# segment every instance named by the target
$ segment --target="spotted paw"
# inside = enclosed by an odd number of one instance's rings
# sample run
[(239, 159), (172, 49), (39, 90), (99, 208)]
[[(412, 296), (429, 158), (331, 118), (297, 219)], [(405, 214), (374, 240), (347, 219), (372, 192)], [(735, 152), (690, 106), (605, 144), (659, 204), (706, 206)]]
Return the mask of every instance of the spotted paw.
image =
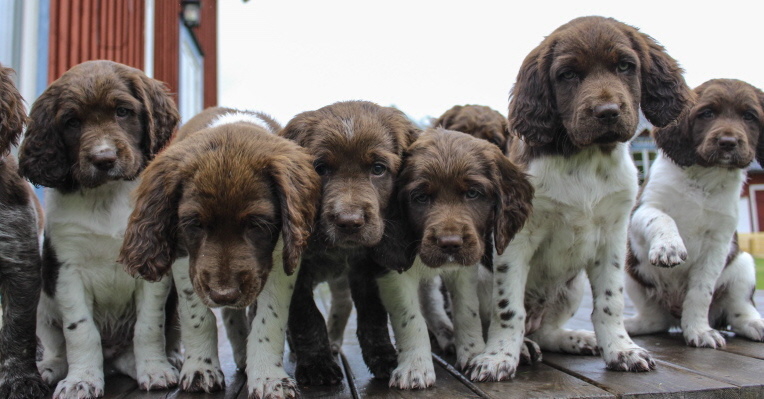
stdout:
[(343, 377), (342, 370), (330, 356), (322, 359), (316, 358), (298, 362), (295, 371), (295, 377), (299, 384), (304, 385), (337, 385), (342, 381)]
[(481, 354), (472, 359), (467, 368), (466, 375), (473, 381), (478, 381), (482, 382), (491, 381), (499, 381), (508, 380), (514, 377), (516, 372), (519, 360), (519, 356), (514, 356), (508, 353), (502, 353), (492, 352)]
[(101, 397), (104, 395), (104, 382), (102, 378), (97, 378), (89, 375), (88, 378), (79, 378), (75, 376), (70, 376), (59, 382), (53, 395), (53, 399), (89, 399)]
[(688, 255), (685, 247), (680, 237), (676, 237), (675, 239), (656, 240), (651, 247), (648, 254), (650, 263), (656, 266), (663, 267), (674, 267), (684, 262)]
[(562, 338), (562, 341), (560, 346), (560, 350), (567, 353), (581, 355), (598, 355), (599, 353), (596, 337), (593, 331), (581, 330), (572, 330)]
[(683, 335), (688, 346), (697, 347), (711, 348), (715, 349), (724, 347), (726, 345), (726, 341), (719, 331), (712, 329), (701, 329), (689, 328), (684, 330)]
[(168, 360), (164, 359), (148, 359), (137, 366), (137, 381), (140, 389), (148, 391), (153, 390), (159, 390), (171, 388), (177, 386), (179, 381), (179, 373), (177, 369), (170, 364)]
[(608, 369), (616, 371), (630, 371), (637, 372), (654, 370), (656, 368), (656, 364), (649, 353), (649, 352), (639, 347), (634, 347), (619, 351), (603, 354)]
[(205, 364), (207, 366), (194, 367), (191, 361), (187, 360), (180, 374), (180, 387), (183, 391), (192, 392), (205, 392), (209, 393), (222, 390), (225, 386), (225, 382), (223, 373), (219, 365)]
[(48, 395), (50, 389), (48, 385), (43, 382), (36, 370), (33, 373), (19, 374), (11, 372), (7, 372), (0, 386), (0, 398), (38, 399)]
[(393, 371), (388, 385), (393, 388), (404, 389), (421, 389), (431, 387), (435, 382), (435, 373), (433, 364), (431, 358), (422, 358), (416, 357), (401, 364)]
[(293, 399), (298, 397), (299, 393), (297, 386), (296, 381), (287, 377), (281, 378), (255, 378), (248, 383), (248, 399)]
[(37, 363), (37, 368), (43, 381), (48, 385), (52, 385), (62, 380), (66, 375), (68, 367), (66, 361), (61, 358), (52, 358)]
[(533, 364), (542, 360), (542, 352), (539, 346), (536, 342), (531, 340), (527, 338), (524, 338), (524, 344), (521, 349), (520, 358), (520, 364)]

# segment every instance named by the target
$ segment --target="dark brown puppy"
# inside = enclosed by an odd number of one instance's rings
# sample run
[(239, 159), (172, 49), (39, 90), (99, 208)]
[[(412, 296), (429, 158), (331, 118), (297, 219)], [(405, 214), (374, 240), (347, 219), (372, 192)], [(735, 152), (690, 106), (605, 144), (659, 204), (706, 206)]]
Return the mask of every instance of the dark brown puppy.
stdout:
[(507, 150), (508, 126), (508, 122), (506, 117), (489, 107), (480, 105), (456, 105), (447, 111), (432, 123), (432, 127), (442, 127), (445, 129), (463, 132), (488, 141), (498, 146), (505, 154)]
[(17, 143), (25, 124), (26, 114), (21, 96), (11, 80), (12, 69), (0, 66), (0, 238), (0, 293), (2, 293), (3, 321), (0, 333), (0, 356), (3, 360), (0, 373), (3, 377), (0, 383), (0, 398), (41, 398), (49, 391), (41, 379), (35, 363), (36, 345), (35, 333), (36, 327), (36, 310), (41, 290), (41, 269), (38, 234), (42, 234), (43, 216), (36, 196), (27, 182), (19, 176), (16, 160), (10, 153), (10, 148)]
[(292, 348), (297, 357), (296, 378), (302, 383), (314, 385), (335, 384), (341, 380), (342, 373), (332, 356), (324, 320), (316, 306), (312, 295), (315, 284), (332, 279), (343, 278), (349, 269), (350, 288), (358, 313), (358, 335), (366, 363), (377, 378), (387, 378), (395, 363), (395, 351), (391, 344), (387, 330), (387, 315), (379, 299), (373, 276), (377, 267), (367, 258), (368, 248), (378, 243), (382, 238), (385, 227), (386, 212), (393, 193), (394, 181), (400, 167), (403, 150), (414, 140), (416, 129), (403, 113), (395, 109), (363, 101), (349, 101), (336, 103), (317, 110), (299, 114), (288, 123), (282, 134), (307, 148), (315, 157), (315, 168), (323, 180), (323, 195), (317, 230), (305, 254), (290, 308), (289, 328)]
[[(268, 397), (273, 394), (296, 395), (296, 385), (286, 374), (281, 363), (288, 307), (298, 267), (316, 216), (321, 189), (319, 177), (313, 169), (313, 159), (302, 147), (275, 134), (278, 125), (264, 114), (213, 107), (199, 114), (180, 130), (173, 142), (146, 170), (136, 191), (136, 205), (128, 226), (119, 259), (131, 273), (155, 281), (171, 269), (179, 292), (181, 326), (186, 352), (181, 377), (181, 388), (191, 391), (213, 391), (223, 388), (223, 379), (218, 360), (215, 317), (208, 308), (222, 306), (241, 310), (258, 300), (258, 322), (254, 323), (247, 338), (246, 361), (250, 397)], [(243, 367), (242, 354), (236, 353), (238, 366)], [(237, 352), (245, 349), (240, 342), (233, 343)]]

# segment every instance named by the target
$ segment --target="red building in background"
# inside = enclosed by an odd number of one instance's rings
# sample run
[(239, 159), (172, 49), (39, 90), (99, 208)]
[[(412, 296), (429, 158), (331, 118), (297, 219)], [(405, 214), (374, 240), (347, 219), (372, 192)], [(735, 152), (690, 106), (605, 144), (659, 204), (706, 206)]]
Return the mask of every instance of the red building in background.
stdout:
[(52, 82), (72, 66), (87, 60), (107, 59), (123, 63), (143, 70), (150, 76), (166, 83), (176, 99), (184, 121), (203, 109), (217, 104), (217, 0), (0, 0), (0, 62), (17, 70), (17, 84), (29, 105)]

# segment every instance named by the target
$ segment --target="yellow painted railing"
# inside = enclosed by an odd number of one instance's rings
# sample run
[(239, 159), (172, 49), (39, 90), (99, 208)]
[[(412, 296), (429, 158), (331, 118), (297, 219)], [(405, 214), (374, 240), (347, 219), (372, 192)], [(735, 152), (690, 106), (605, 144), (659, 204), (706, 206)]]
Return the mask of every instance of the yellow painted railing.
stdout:
[(756, 233), (738, 233), (738, 239), (739, 245), (741, 250), (748, 252), (755, 256), (764, 258), (764, 232), (758, 232)]

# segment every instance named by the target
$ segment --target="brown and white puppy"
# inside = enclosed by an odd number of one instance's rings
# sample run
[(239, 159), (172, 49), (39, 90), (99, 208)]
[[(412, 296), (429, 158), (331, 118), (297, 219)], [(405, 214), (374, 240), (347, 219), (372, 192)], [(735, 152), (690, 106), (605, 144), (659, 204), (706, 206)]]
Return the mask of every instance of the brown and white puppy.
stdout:
[[(637, 174), (626, 143), (635, 135), (640, 107), (654, 125), (665, 126), (678, 116), (691, 96), (676, 62), (651, 38), (632, 27), (612, 19), (600, 17), (584, 17), (575, 19), (557, 29), (527, 56), (522, 65), (509, 104), (510, 131), (519, 136), (511, 141), (510, 158), (525, 166), (535, 190), (533, 215), (502, 255), (494, 258), (494, 310), (485, 351), (473, 359), (470, 377), (477, 381), (510, 379), (515, 373), (526, 333), (544, 350), (581, 354), (602, 354), (609, 370), (648, 371), (656, 366), (649, 353), (630, 341), (623, 324), (623, 270), (625, 261), (628, 218), (637, 194)], [(563, 326), (580, 305), (586, 276), (591, 284), (594, 303), (592, 316), (595, 332), (566, 330)]]
[(447, 111), (432, 123), (432, 127), (442, 127), (448, 130), (453, 130), (463, 132), (488, 141), (496, 145), (505, 153), (507, 149), (507, 139), (509, 135), (508, 128), (508, 121), (505, 116), (489, 107), (480, 105), (456, 105)]
[(142, 389), (159, 389), (176, 386), (179, 372), (167, 361), (164, 329), (159, 327), (165, 323), (164, 307), (171, 285), (169, 278), (154, 284), (132, 278), (115, 262), (132, 206), (129, 194), (138, 183), (138, 175), (172, 135), (178, 122), (178, 113), (171, 97), (162, 83), (148, 77), (139, 70), (112, 61), (89, 61), (73, 67), (47, 88), (32, 106), (28, 128), (19, 152), (20, 172), (34, 184), (46, 186), (46, 222), (43, 252), (43, 291), (38, 312), (38, 333), (44, 352), (38, 367), (45, 383), (59, 382), (54, 394), (55, 398), (88, 398), (102, 396), (104, 387), (103, 361), (110, 358), (119, 371), (136, 379)]
[(533, 189), (526, 177), (495, 145), (464, 133), (437, 128), (426, 130), (411, 146), (406, 154), (403, 168), (397, 182), (400, 213), (396, 220), (398, 229), (386, 235), (379, 247), (381, 254), (412, 247), (415, 257), (412, 263), (402, 265), (394, 264), (395, 258), (385, 256), (379, 261), (394, 270), (409, 269), (402, 273), (391, 271), (378, 278), (381, 297), (389, 313), (399, 351), (398, 366), (392, 373), (389, 386), (403, 389), (426, 388), (436, 381), (430, 350), (430, 344), (418, 293), (419, 284), (423, 280), (441, 275), (452, 296), (457, 367), (464, 368), (473, 357), (482, 352), (484, 345), (477, 293), (480, 261), (493, 253), (494, 243), (500, 254), (530, 215)]
[[(410, 120), (399, 110), (364, 101), (344, 101), (297, 115), (284, 128), (282, 135), (304, 146), (315, 158), (315, 169), (322, 178), (323, 194), (317, 228), (304, 257), (290, 308), (289, 327), (291, 348), (297, 359), (296, 376), (301, 383), (314, 385), (340, 383), (343, 374), (333, 358), (323, 317), (315, 305), (312, 288), (321, 281), (329, 281), (334, 291), (343, 281), (347, 281), (357, 310), (358, 324), (357, 332), (366, 364), (377, 378), (387, 379), (391, 370), (395, 367), (396, 355), (388, 334), (386, 313), (380, 300), (374, 277), (380, 268), (369, 259), (369, 248), (379, 243), (383, 236), (388, 209), (394, 189), (394, 182), (401, 164), (403, 152), (414, 139), (418, 131)], [(343, 330), (351, 307), (342, 301), (344, 313), (338, 312), (337, 299), (340, 295), (334, 295), (330, 319), (332, 345), (341, 346)]]
[(697, 101), (686, 110), (675, 124), (655, 130), (654, 135), (661, 152), (652, 167), (631, 220), (629, 239), (630, 251), (627, 261), (627, 290), (638, 311), (637, 316), (624, 321), (629, 334), (644, 334), (664, 331), (673, 326), (681, 326), (686, 343), (691, 346), (717, 348), (725, 345), (725, 339), (715, 328), (725, 329), (729, 326), (738, 334), (756, 341), (764, 341), (764, 323), (752, 300), (756, 282), (754, 259), (738, 248), (736, 231), (738, 216), (739, 193), (746, 178), (746, 167), (755, 159), (764, 162), (764, 92), (742, 81), (729, 79), (714, 79), (696, 87)]
[(13, 70), (0, 65), (0, 291), (3, 303), (2, 326), (0, 333), (0, 398), (41, 398), (49, 391), (48, 387), (42, 380), (35, 364), (35, 358), (37, 343), (35, 338), (36, 324), (35, 316), (41, 289), (41, 273), (40, 242), (44, 221), (39, 202), (30, 185), (19, 175), (17, 162), (10, 153), (11, 147), (17, 143), (26, 122), (26, 113), (22, 97), (11, 80)]
[(143, 173), (141, 185), (136, 190), (136, 205), (128, 226), (119, 259), (131, 273), (154, 281), (171, 270), (179, 293), (181, 333), (185, 348), (185, 360), (181, 373), (181, 388), (188, 391), (212, 391), (222, 389), (224, 382), (217, 353), (217, 329), (215, 317), (209, 308), (216, 307), (246, 308), (256, 300), (258, 311), (247, 338), (246, 361), (249, 397), (296, 397), (297, 386), (284, 370), (282, 364), (287, 315), (301, 255), (307, 244), (317, 210), (321, 189), (319, 177), (313, 168), (313, 158), (299, 145), (276, 135), (278, 124), (265, 114), (210, 107), (182, 127), (173, 141)]

